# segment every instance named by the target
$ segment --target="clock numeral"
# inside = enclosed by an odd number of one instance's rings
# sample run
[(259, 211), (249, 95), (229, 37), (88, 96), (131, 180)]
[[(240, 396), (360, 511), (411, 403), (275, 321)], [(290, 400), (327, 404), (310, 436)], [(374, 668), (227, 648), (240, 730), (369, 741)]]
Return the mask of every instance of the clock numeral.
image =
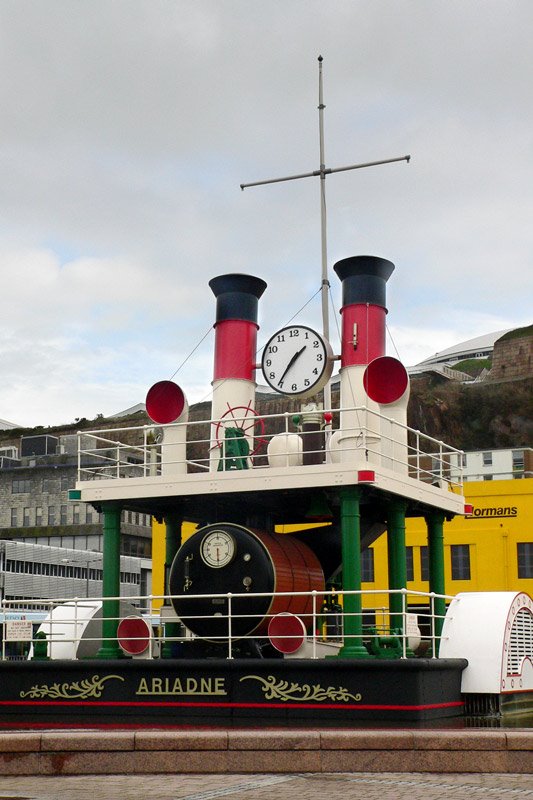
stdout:
[(272, 364), (272, 363), (271, 359), (267, 359), (265, 363), (266, 367), (270, 367)]
[(278, 347), (275, 345), (269, 346), (268, 353), (277, 353), (278, 351)]
[(313, 370), (313, 374), (318, 375), (318, 368), (316, 368)]
[[(277, 341), (280, 342), (285, 342), (285, 335), (283, 334), (281, 334), (277, 336)], [(276, 349), (277, 351), (277, 348)]]
[(316, 339), (313, 343), (313, 348), (315, 348), (315, 349), (319, 347), (319, 341), (317, 340)]
[(269, 373), (269, 378), (272, 380), (274, 380), (276, 376), (274, 371)]
[(299, 336), (299, 330), (297, 329), (291, 329), (290, 332), (290, 338), (294, 338)]
[(323, 355), (321, 354), (317, 354), (316, 359), (318, 361), (322, 361), (323, 359)]
[(306, 340), (309, 339), (309, 332), (307, 331), (305, 331), (304, 336)]
[(283, 380), (280, 380), (278, 383), (278, 387), (281, 388), (283, 388), (283, 382), (284, 384)]
[(306, 378), (304, 381), (304, 386), (306, 387), (310, 385), (310, 383), (309, 379)]
[(293, 383), (291, 389), (292, 391), (296, 391), (297, 389), (297, 384)]

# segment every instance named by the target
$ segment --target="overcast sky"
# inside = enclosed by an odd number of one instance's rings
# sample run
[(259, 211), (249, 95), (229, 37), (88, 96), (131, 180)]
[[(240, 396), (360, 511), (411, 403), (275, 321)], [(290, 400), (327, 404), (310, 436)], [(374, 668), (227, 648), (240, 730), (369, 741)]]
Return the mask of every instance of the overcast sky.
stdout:
[[(323, 55), (327, 167), (412, 155), (413, 160), (333, 175), (326, 179), (329, 265), (346, 256), (368, 254), (389, 258), (397, 267), (388, 284), (389, 353), (409, 365), (456, 343), (489, 332), (532, 323), (533, 285), (533, 3), (529, 0), (151, 0), (0, 0), (0, 259), (2, 298), (0, 313), (0, 418), (23, 425), (51, 425), (112, 414), (143, 400), (153, 382), (170, 378), (213, 325), (215, 305), (207, 280), (225, 272), (244, 272), (264, 278), (269, 285), (260, 303), (260, 344), (292, 317), (320, 288), (320, 214), (318, 178), (240, 191), (239, 183), (309, 171), (319, 167), (317, 55)], [(192, 403), (209, 397), (213, 340), (212, 331), (175, 377)], [(341, 286), (332, 270), (332, 347), (339, 352), (336, 332)], [(296, 319), (321, 328), (319, 296)]]

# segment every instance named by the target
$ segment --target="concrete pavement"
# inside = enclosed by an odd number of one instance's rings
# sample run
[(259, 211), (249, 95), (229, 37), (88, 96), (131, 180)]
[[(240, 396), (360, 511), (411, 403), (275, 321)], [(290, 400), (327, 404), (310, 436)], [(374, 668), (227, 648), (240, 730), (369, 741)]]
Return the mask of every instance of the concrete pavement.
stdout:
[(69, 730), (13, 731), (0, 733), (0, 776), (11, 776), (138, 775), (272, 775), (352, 773), (446, 773), (450, 775), (468, 773), (501, 773), (531, 775), (533, 771), (533, 729), (450, 729), (436, 730), (414, 729), (387, 730), (301, 729), (235, 729), (123, 730)]
[[(523, 800), (533, 797), (533, 779), (530, 774), (472, 773), (467, 774), (417, 773), (294, 773), (289, 774), (161, 775), (108, 775), (12, 777), (0, 777), (0, 800), (104, 800), (218, 800), (278, 800), (282, 796), (286, 800), (416, 800)], [(298, 768), (298, 753), (294, 753), (294, 768)]]

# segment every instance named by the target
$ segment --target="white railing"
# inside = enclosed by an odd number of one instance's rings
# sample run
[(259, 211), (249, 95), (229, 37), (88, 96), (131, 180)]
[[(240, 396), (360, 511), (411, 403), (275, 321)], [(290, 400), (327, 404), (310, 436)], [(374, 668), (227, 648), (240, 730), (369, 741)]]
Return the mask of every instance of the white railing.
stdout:
[[(306, 429), (306, 414), (283, 413), (258, 416), (255, 412), (245, 409), (245, 414), (232, 413), (219, 420), (119, 428), (78, 433), (78, 481), (84, 481), (176, 475), (185, 476), (192, 473), (224, 471), (241, 468), (257, 470), (275, 466), (297, 466), (320, 463), (350, 463), (364, 461), (371, 465), (386, 467), (415, 479), (441, 486), (462, 487), (462, 452), (393, 419), (362, 406), (333, 411), (333, 424), (320, 431)], [(339, 421), (343, 416), (351, 421), (350, 426), (339, 429)], [(229, 438), (229, 429), (241, 431), (236, 438)], [(309, 418), (316, 419), (317, 413), (313, 412)]]
[[(222, 659), (242, 656), (242, 646), (253, 641), (256, 652), (272, 653), (269, 625), (272, 619), (287, 616), (300, 618), (302, 633), (275, 633), (285, 652), (292, 651), (291, 640), (297, 637), (302, 646), (295, 648), (294, 657), (315, 659), (338, 653), (343, 644), (358, 645), (373, 657), (437, 657), (443, 616), (438, 610), (451, 601), (451, 596), (407, 590), (386, 590), (306, 592), (180, 595), (174, 598), (159, 596), (107, 598), (108, 602), (140, 602), (144, 610), (137, 613), (147, 624), (150, 635), (140, 637), (146, 645), (142, 658), (168, 657), (168, 648), (179, 649), (178, 657), (187, 658), (195, 644), (208, 643)], [(100, 628), (95, 632), (94, 622), (102, 626), (101, 614), (95, 617), (92, 612), (105, 598), (58, 598), (25, 601), (27, 614), (33, 618), (31, 636), (14, 640), (11, 621), (25, 616), (14, 609), (21, 601), (3, 601), (0, 605), (0, 625), (2, 633), (2, 661), (37, 655), (41, 651), (53, 658), (65, 658), (65, 644), (76, 659), (78, 646), (83, 642), (85, 658), (89, 650), (95, 656), (101, 646), (106, 644)], [(300, 614), (274, 614), (243, 610), (243, 601), (256, 601), (264, 597), (267, 607), (299, 598), (306, 611)], [(205, 602), (206, 598), (216, 601), (216, 614), (188, 613), (184, 615), (190, 629), (185, 626), (173, 610), (172, 601)], [(197, 630), (205, 623), (212, 627), (214, 621), (217, 629), (205, 637), (192, 633), (190, 628)], [(343, 607), (352, 604), (355, 596), (362, 607), (360, 611), (346, 612)], [(237, 636), (234, 627), (243, 624), (251, 632)], [(117, 626), (123, 618), (119, 616), (103, 622)], [(40, 609), (41, 620), (37, 620), (34, 609)], [(117, 648), (116, 637), (110, 642)], [(134, 634), (128, 640), (137, 641)], [(408, 610), (416, 605), (416, 612)], [(371, 615), (374, 622), (368, 624)]]

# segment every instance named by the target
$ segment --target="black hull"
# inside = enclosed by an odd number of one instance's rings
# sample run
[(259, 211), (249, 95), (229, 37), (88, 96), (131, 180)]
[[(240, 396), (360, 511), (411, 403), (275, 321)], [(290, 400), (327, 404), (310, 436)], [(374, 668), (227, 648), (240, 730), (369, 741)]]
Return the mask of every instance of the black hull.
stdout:
[(467, 662), (461, 659), (416, 659), (394, 660), (336, 659), (294, 659), (110, 660), (1, 662), (0, 667), (0, 722), (5, 723), (87, 723), (185, 725), (229, 725), (256, 726), (260, 724), (331, 723), (342, 725), (364, 720), (417, 721), (461, 716), (463, 712), (461, 693), (461, 674)]

